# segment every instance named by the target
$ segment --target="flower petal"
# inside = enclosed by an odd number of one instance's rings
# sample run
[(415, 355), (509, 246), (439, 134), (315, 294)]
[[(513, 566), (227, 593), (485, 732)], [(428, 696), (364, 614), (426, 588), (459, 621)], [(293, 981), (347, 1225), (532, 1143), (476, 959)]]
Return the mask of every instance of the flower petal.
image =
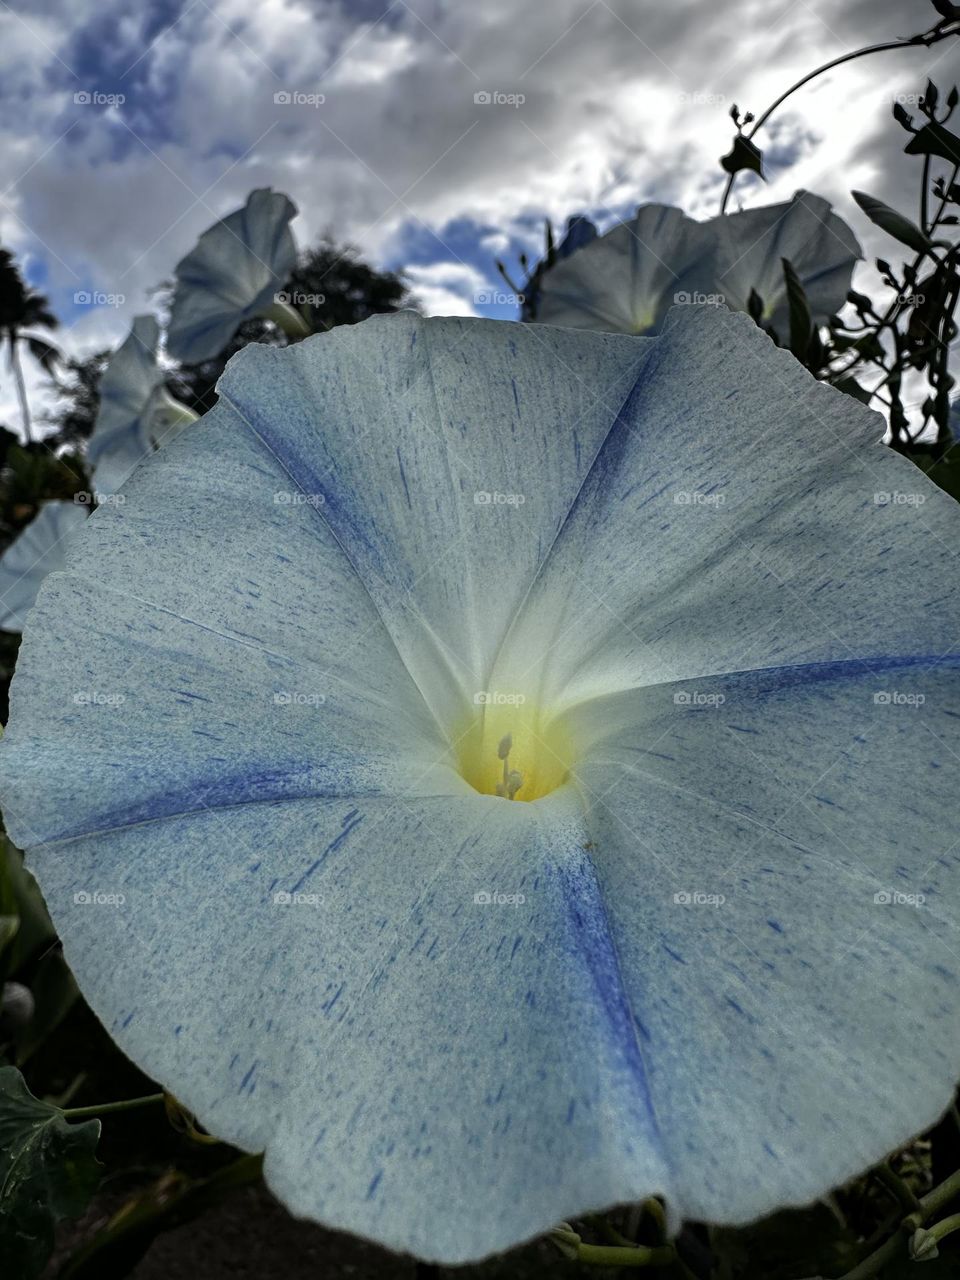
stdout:
[(33, 606), (41, 583), (47, 574), (63, 567), (66, 554), (66, 539), (87, 518), (89, 507), (70, 502), (50, 501), (42, 504), (37, 515), (17, 536), (0, 557), (0, 630), (22, 631), (26, 617)]
[(501, 652), (493, 686), (519, 687), (520, 675), (540, 652), (549, 652), (540, 672), (542, 703), (572, 702), (611, 690), (737, 670), (857, 657), (944, 653), (955, 643), (960, 621), (949, 584), (955, 572), (954, 549), (960, 539), (960, 509), (910, 462), (880, 443), (884, 424), (878, 415), (812, 378), (789, 354), (777, 348), (746, 316), (710, 308), (675, 309), (558, 536), (550, 558)]
[(242, 322), (269, 306), (277, 290), (285, 284), (296, 264), (297, 248), (288, 224), (298, 211), (286, 195), (265, 188), (252, 191), (245, 206), (226, 217), (202, 234), (195, 248), (179, 263), (166, 346), (173, 357), (185, 364), (195, 364), (217, 356), (227, 345)]
[(237, 428), (253, 431), (345, 550), (384, 619), (407, 665), (442, 723), (456, 723), (474, 694), (483, 691), (500, 642), (637, 373), (647, 347), (642, 341), (529, 326), (504, 327), (498, 321), (424, 321), (410, 312), (344, 327), (284, 350), (250, 345), (234, 359), (218, 385), (221, 398), (237, 415)]
[(960, 757), (960, 657), (835, 662), (719, 676), (705, 681), (637, 690), (580, 706), (570, 716), (590, 745), (576, 771), (587, 804), (597, 875), (628, 1001), (640, 1027), (641, 1047), (680, 1216), (719, 1222), (745, 1222), (785, 1205), (808, 1203), (876, 1162), (937, 1119), (952, 1098), (960, 1052), (957, 994), (960, 971), (959, 865), (956, 795), (943, 781)]
[[(642, 1062), (583, 849), (582, 822), (570, 794), (557, 793), (542, 805), (510, 804), (479, 796), (396, 802), (374, 798), (244, 805), (229, 814), (200, 813), (150, 826), (150, 858), (141, 857), (143, 827), (50, 847), (36, 857), (69, 963), (78, 970), (85, 994), (123, 1050), (164, 1083), (211, 1129), (244, 1149), (266, 1149), (266, 1180), (293, 1211), (447, 1264), (468, 1261), (532, 1236), (577, 1210), (636, 1198), (668, 1184)], [(477, 903), (483, 893), (522, 901)], [(116, 956), (123, 956), (124, 982), (116, 981)]]
[(782, 259), (789, 258), (802, 283), (814, 321), (821, 324), (844, 307), (855, 264), (862, 256), (861, 248), (849, 226), (833, 212), (828, 201), (800, 189), (790, 202), (758, 207), (714, 219), (710, 225), (719, 237), (717, 287), (730, 309), (746, 311), (751, 289), (755, 289), (764, 302), (764, 318), (784, 339), (789, 334), (789, 319)]
[(129, 335), (108, 363), (100, 383), (100, 406), (88, 447), (88, 459), (94, 470), (94, 488), (101, 494), (113, 494), (137, 465), (152, 452), (148, 413), (156, 389), (163, 383), (164, 375), (157, 363), (159, 328), (153, 316), (144, 315), (135, 318)]

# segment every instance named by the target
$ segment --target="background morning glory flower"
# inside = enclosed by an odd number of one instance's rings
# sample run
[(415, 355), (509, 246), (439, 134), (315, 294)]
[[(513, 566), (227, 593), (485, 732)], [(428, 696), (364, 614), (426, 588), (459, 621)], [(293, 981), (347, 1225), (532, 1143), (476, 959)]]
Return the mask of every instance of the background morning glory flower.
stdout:
[(814, 322), (823, 322), (842, 307), (850, 286), (853, 268), (862, 252), (852, 232), (823, 199), (800, 190), (790, 202), (747, 210), (696, 223), (677, 210), (658, 205), (641, 206), (633, 220), (621, 224), (542, 275), (537, 319), (544, 323), (628, 333), (656, 333), (673, 302), (719, 300), (732, 310), (746, 311), (752, 288), (764, 303), (763, 320), (785, 336), (788, 325), (782, 258), (789, 258), (805, 289)]
[(194, 249), (178, 264), (167, 339), (168, 352), (176, 359), (190, 366), (215, 357), (224, 349), (244, 321), (259, 315), (274, 320), (287, 330), (302, 336), (310, 331), (297, 311), (276, 297), (297, 264), (297, 250), (289, 225), (298, 210), (286, 195), (264, 188), (252, 191), (245, 205), (204, 232)]
[(681, 210), (658, 204), (640, 205), (634, 218), (613, 228), (545, 271), (540, 278), (536, 317), (542, 323), (630, 334), (656, 333), (678, 292), (711, 291), (713, 241), (701, 224), (686, 216)]
[(28, 613), (33, 605), (41, 583), (46, 574), (65, 567), (66, 539), (86, 518), (90, 507), (64, 501), (47, 501), (42, 504), (38, 513), (30, 523), (22, 529), (0, 557), (0, 630), (21, 631)]
[(577, 1213), (662, 1192), (673, 1217), (736, 1223), (820, 1196), (932, 1122), (952, 1098), (958, 1053), (956, 798), (944, 781), (960, 749), (960, 595), (953, 589), (960, 511), (906, 460), (880, 444), (881, 419), (809, 375), (743, 315), (691, 307), (675, 311), (658, 339), (406, 314), (343, 327), (284, 350), (254, 344), (231, 360), (203, 429), (185, 433), (132, 473), (122, 503), (96, 510), (40, 593), (13, 683), (10, 725), (0, 745), (0, 794), (10, 835), (28, 854), (83, 992), (121, 1048), (222, 1138), (265, 1156), (266, 1180), (291, 1211), (448, 1264), (499, 1251)]
[(859, 244), (850, 227), (832, 211), (828, 201), (802, 189), (788, 203), (755, 208), (715, 218), (709, 224), (718, 236), (718, 289), (728, 307), (734, 310), (747, 310), (751, 289), (755, 289), (763, 303), (762, 321), (784, 337), (789, 333), (789, 317), (782, 258), (788, 258), (802, 283), (814, 323), (824, 323), (845, 305), (855, 264), (863, 255)]
[(157, 362), (159, 327), (151, 315), (135, 317), (130, 334), (108, 363), (100, 382), (100, 405), (86, 455), (93, 469), (93, 481), (96, 492), (103, 495), (113, 494), (138, 464), (164, 441), (169, 440), (198, 416), (166, 392), (163, 372)]

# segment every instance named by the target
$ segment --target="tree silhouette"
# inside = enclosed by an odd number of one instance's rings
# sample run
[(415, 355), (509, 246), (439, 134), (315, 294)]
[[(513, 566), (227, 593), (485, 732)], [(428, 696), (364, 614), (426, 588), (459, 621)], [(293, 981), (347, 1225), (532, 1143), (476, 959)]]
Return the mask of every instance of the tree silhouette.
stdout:
[(25, 343), (32, 356), (41, 363), (48, 373), (52, 373), (54, 360), (58, 354), (57, 349), (44, 340), (24, 330), (35, 327), (54, 329), (59, 323), (49, 308), (48, 299), (34, 291), (26, 284), (10, 251), (0, 248), (0, 333), (7, 345), (10, 363), (17, 389), (24, 435), (28, 443), (32, 439), (30, 413), (20, 355), (20, 344)]

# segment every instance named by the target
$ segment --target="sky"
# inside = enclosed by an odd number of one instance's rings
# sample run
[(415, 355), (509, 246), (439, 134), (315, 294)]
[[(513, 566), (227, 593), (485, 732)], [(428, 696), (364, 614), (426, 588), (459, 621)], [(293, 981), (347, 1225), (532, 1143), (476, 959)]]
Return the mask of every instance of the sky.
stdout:
[[(725, 176), (717, 161), (732, 143), (731, 104), (759, 113), (795, 79), (833, 57), (871, 42), (913, 34), (937, 20), (927, 0), (308, 0), (21, 0), (0, 2), (0, 244), (14, 250), (31, 282), (48, 296), (62, 324), (60, 346), (80, 356), (122, 340), (134, 315), (155, 308), (155, 291), (207, 226), (243, 203), (252, 187), (267, 186), (286, 192), (300, 209), (293, 230), (302, 245), (326, 233), (354, 244), (376, 265), (404, 269), (424, 310), (431, 314), (517, 315), (494, 261), (539, 254), (544, 224), (585, 210), (605, 229), (648, 200), (677, 204), (698, 219), (717, 213)], [(762, 136), (768, 181), (740, 178), (731, 208), (777, 202), (802, 187), (824, 194), (853, 226), (868, 256), (892, 250), (852, 203), (850, 189), (865, 189), (915, 217), (919, 187), (918, 162), (901, 154), (907, 137), (891, 119), (892, 104), (921, 92), (929, 75), (945, 90), (960, 78), (960, 53), (956, 41), (861, 59), (827, 74), (791, 99)], [(0, 364), (0, 422), (16, 422), (14, 390), (5, 363)], [(31, 397), (46, 400), (41, 377), (30, 371)]]

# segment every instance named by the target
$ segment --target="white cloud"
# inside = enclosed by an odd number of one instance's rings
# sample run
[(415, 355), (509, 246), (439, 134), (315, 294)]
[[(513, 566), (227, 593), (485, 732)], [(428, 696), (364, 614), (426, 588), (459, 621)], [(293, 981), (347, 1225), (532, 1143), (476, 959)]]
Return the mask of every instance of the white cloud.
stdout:
[[(444, 228), (469, 218), (485, 229), (478, 262), (505, 252), (508, 233), (537, 252), (544, 215), (558, 223), (581, 208), (608, 222), (622, 209), (651, 198), (682, 204), (698, 218), (716, 213), (724, 177), (716, 161), (731, 143), (730, 103), (758, 111), (797, 76), (856, 45), (906, 33), (908, 16), (899, 0), (809, 0), (804, 5), (766, 0), (677, 0), (662, 6), (639, 0), (563, 0), (519, 6), (512, 0), (453, 6), (437, 1), (227, 0), (215, 6), (183, 4), (145, 37), (150, 6), (132, 12), (125, 0), (24, 0), (0, 12), (0, 240), (45, 264), (49, 291), (61, 311), (75, 289), (89, 285), (126, 296), (117, 330), (150, 303), (149, 293), (215, 218), (240, 205), (255, 184), (287, 190), (302, 210), (294, 229), (303, 243), (329, 228), (376, 260), (393, 260), (414, 229), (446, 237), (433, 254), (471, 271), (476, 264)], [(777, 148), (793, 149), (796, 161), (761, 190), (739, 185), (750, 204), (781, 200), (803, 185), (832, 198), (872, 253), (883, 244), (850, 200), (849, 187), (859, 184), (909, 212), (917, 199), (918, 165), (901, 153), (904, 137), (889, 116), (894, 93), (920, 90), (928, 73), (948, 87), (960, 70), (953, 43), (852, 62), (800, 92), (778, 116)], [(427, 308), (468, 315), (474, 288), (466, 276), (431, 276), (419, 266), (418, 290)], [(127, 93), (114, 117), (71, 103), (75, 88)], [(273, 95), (284, 88), (326, 96), (322, 106), (277, 105)], [(524, 95), (520, 106), (473, 101), (477, 92)], [(909, 26), (935, 21), (933, 6), (917, 5)], [(82, 325), (65, 340), (83, 341)]]

